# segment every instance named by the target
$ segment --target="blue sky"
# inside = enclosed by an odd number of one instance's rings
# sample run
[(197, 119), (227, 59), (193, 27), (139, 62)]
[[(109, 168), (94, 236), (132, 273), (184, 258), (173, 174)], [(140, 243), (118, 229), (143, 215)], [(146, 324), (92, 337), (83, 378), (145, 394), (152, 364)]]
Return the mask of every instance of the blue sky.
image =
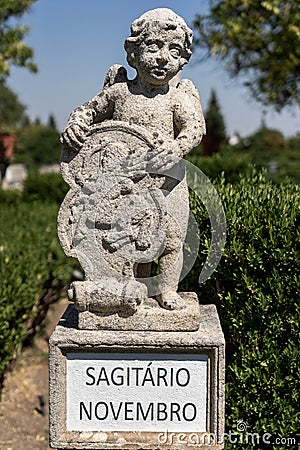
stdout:
[[(27, 111), (32, 120), (37, 117), (46, 122), (50, 113), (54, 114), (59, 128), (63, 128), (72, 109), (94, 96), (101, 89), (107, 69), (113, 64), (118, 63), (127, 66), (123, 43), (129, 32), (131, 22), (147, 10), (159, 7), (169, 7), (184, 18), (190, 26), (197, 12), (203, 12), (207, 4), (207, 0), (49, 0), (40, 0), (31, 7), (31, 12), (22, 18), (22, 23), (32, 25), (30, 34), (25, 41), (32, 46), (35, 52), (35, 60), (39, 67), (39, 73), (34, 75), (23, 69), (13, 68), (8, 83), (27, 107)], [(196, 63), (196, 58), (192, 57), (190, 64), (184, 68), (182, 76), (192, 80), (199, 90), (204, 111), (205, 111), (212, 87), (216, 90), (228, 133), (237, 131), (244, 137), (255, 131), (260, 125), (263, 113), (263, 107), (252, 99), (240, 80), (232, 80), (223, 69), (221, 64), (212, 60), (204, 63)], [(299, 108), (292, 111), (284, 111), (279, 115), (270, 108), (265, 109), (265, 118), (268, 126), (280, 130), (287, 136), (293, 135), (300, 131), (300, 117)]]

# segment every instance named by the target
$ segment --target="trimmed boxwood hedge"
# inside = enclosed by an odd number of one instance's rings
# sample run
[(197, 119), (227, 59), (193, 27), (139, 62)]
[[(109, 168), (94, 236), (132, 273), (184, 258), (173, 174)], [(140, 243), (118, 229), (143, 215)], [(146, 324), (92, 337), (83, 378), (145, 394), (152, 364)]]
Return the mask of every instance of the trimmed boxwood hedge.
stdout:
[[(202, 286), (198, 287), (197, 278), (208, 252), (211, 232), (209, 219), (200, 200), (191, 193), (191, 207), (196, 217), (200, 233), (200, 247), (198, 259), (192, 271), (182, 283), (182, 289), (197, 290), (201, 303), (215, 303), (218, 308), (227, 346), (226, 377), (226, 417), (227, 429), (237, 433), (236, 425), (240, 421), (247, 423), (249, 433), (270, 433), (285, 437), (295, 434), (299, 427), (299, 355), (299, 233), (300, 187), (290, 182), (275, 184), (268, 180), (266, 172), (253, 169), (246, 175), (242, 173), (234, 183), (227, 182), (224, 175), (214, 183), (223, 204), (227, 219), (227, 241), (225, 251), (217, 269), (209, 280)], [(264, 448), (245, 443), (245, 438), (243, 442), (235, 444), (234, 448), (241, 449)], [(232, 444), (228, 444), (227, 448), (232, 448)], [(275, 448), (287, 448), (283, 445)]]
[(67, 283), (70, 278), (71, 270), (74, 265), (74, 261), (65, 257), (57, 239), (56, 224), (56, 218), (58, 210), (58, 205), (52, 202), (44, 203), (40, 201), (26, 202), (21, 200), (18, 192), (15, 197), (12, 192), (2, 194), (1, 212), (0, 217), (0, 350), (0, 381), (13, 356), (28, 335), (28, 325), (33, 323), (36, 317), (46, 305), (45, 302), (49, 301), (49, 296), (55, 296)]

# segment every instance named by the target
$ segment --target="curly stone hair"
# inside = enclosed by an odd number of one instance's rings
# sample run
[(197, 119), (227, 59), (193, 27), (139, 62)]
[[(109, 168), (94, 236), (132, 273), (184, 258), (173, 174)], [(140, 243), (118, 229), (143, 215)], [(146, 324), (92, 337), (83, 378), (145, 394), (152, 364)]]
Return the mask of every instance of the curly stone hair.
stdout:
[(124, 47), (127, 54), (127, 60), (129, 65), (135, 68), (135, 58), (136, 60), (135, 52), (137, 48), (142, 42), (147, 34), (150, 25), (156, 23), (162, 25), (167, 29), (175, 29), (179, 27), (184, 31), (185, 37), (184, 46), (181, 58), (181, 67), (189, 62), (189, 60), (192, 53), (190, 49), (192, 42), (193, 34), (192, 30), (188, 27), (183, 19), (171, 10), (166, 8), (159, 8), (152, 10), (145, 13), (131, 24), (131, 36), (126, 39), (124, 43)]

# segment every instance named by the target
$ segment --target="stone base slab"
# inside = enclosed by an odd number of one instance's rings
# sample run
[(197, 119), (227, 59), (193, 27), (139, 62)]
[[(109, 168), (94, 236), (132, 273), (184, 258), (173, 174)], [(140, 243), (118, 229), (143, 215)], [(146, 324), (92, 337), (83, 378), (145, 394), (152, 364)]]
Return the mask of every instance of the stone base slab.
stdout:
[(179, 293), (186, 304), (186, 308), (179, 310), (167, 310), (159, 306), (155, 299), (149, 298), (144, 301), (143, 305), (139, 306), (137, 311), (133, 314), (129, 314), (125, 312), (115, 312), (107, 313), (84, 311), (78, 313), (78, 328), (84, 330), (111, 330), (160, 331), (194, 331), (198, 330), (200, 322), (200, 307), (196, 293), (189, 292)]
[[(50, 447), (57, 449), (104, 449), (165, 450), (173, 448), (179, 450), (197, 448), (205, 450), (223, 448), (222, 440), (224, 431), (224, 386), (225, 344), (216, 309), (214, 305), (200, 305), (200, 325), (197, 331), (182, 332), (144, 331), (116, 331), (106, 330), (100, 331), (78, 330), (78, 312), (70, 305), (50, 338)], [(67, 412), (66, 402), (67, 396), (67, 354), (86, 353), (105, 353), (109, 355), (121, 352), (127, 354), (134, 354), (134, 359), (139, 357), (139, 353), (178, 354), (194, 354), (206, 356), (207, 362), (207, 378), (206, 429), (205, 433), (185, 433), (184, 429), (174, 433), (172, 444), (168, 439), (165, 443), (165, 438), (161, 432), (137, 432), (132, 421), (132, 431), (109, 431), (102, 429), (91, 431), (68, 431), (66, 422)], [(209, 442), (205, 436), (213, 436), (213, 441)]]

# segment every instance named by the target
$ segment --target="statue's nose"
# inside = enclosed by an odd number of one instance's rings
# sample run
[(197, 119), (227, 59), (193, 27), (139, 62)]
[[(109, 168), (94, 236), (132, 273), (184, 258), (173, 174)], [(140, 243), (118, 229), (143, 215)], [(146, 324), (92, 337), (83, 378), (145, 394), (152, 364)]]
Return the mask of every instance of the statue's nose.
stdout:
[(166, 63), (168, 60), (168, 52), (166, 48), (161, 48), (158, 55), (158, 60), (163, 63)]

